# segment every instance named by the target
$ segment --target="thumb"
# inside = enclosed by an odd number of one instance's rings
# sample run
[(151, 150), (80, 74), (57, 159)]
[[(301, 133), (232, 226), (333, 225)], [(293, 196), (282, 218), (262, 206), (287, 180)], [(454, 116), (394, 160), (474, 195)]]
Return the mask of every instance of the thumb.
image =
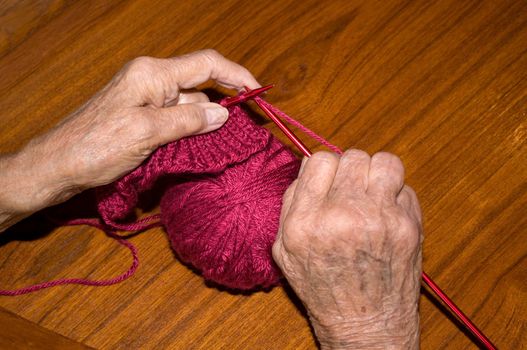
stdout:
[(218, 129), (224, 124), (228, 117), (228, 110), (217, 103), (205, 102), (195, 103), (181, 104), (174, 106), (157, 109), (154, 112), (155, 123), (159, 139), (155, 140), (160, 144), (164, 144), (188, 136), (204, 133)]

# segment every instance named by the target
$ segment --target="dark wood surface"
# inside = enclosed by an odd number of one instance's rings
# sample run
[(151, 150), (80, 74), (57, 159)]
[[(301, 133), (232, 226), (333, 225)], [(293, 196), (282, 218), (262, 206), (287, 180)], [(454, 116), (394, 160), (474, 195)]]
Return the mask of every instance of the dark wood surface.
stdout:
[[(527, 301), (527, 148), (527, 1), (394, 1), (163, 1), (159, 0), (125, 1), (8, 1), (0, 1), (0, 152), (15, 151), (31, 138), (46, 131), (97, 92), (125, 62), (139, 55), (166, 57), (211, 47), (249, 68), (261, 82), (277, 84), (267, 99), (343, 148), (358, 147), (373, 153), (383, 149), (398, 154), (406, 165), (408, 183), (416, 189), (421, 201), (425, 219), (424, 268), (502, 349), (525, 349)], [(175, 260), (163, 231), (156, 228), (131, 239), (140, 249), (141, 267), (134, 277), (116, 286), (100, 288), (74, 286), (60, 287), (14, 298), (0, 297), (0, 320), (3, 334), (18, 334), (46, 345), (41, 334), (29, 331), (35, 327), (49, 330), (49, 345), (58, 334), (94, 348), (310, 349), (316, 347), (308, 323), (287, 291), (281, 288), (249, 295), (237, 295), (206, 286), (201, 278)], [(60, 277), (109, 277), (125, 270), (130, 262), (127, 252), (96, 230), (86, 227), (69, 227), (49, 231), (35, 217), (31, 236), (8, 234), (0, 237), (0, 286), (6, 289)], [(466, 335), (424, 293), (421, 304), (422, 349), (453, 349), (476, 348)], [(9, 321), (13, 314), (27, 320), (27, 324)], [(307, 145), (319, 150), (312, 141), (306, 140)]]
[(33, 322), (26, 320), (3, 309), (0, 309), (0, 349), (7, 349), (51, 349), (86, 350), (91, 348), (69, 339), (45, 328)]

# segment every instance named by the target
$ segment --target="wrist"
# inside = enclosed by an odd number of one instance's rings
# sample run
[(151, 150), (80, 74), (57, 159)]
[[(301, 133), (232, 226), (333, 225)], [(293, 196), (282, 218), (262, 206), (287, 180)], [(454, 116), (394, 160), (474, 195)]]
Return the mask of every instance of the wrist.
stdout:
[(376, 316), (360, 317), (357, 318), (353, 317), (345, 318), (340, 315), (334, 319), (339, 321), (320, 321), (310, 317), (313, 328), (322, 349), (419, 349), (419, 317), (416, 303), (414, 308), (403, 308), (399, 309), (395, 312), (386, 312)]
[(34, 147), (27, 146), (19, 152), (0, 157), (0, 209), (0, 232), (11, 225), (39, 210), (51, 205), (59, 203), (71, 197), (74, 193), (69, 189), (65, 176), (61, 176), (59, 171), (53, 168), (53, 162), (48, 162), (49, 158), (34, 151)]

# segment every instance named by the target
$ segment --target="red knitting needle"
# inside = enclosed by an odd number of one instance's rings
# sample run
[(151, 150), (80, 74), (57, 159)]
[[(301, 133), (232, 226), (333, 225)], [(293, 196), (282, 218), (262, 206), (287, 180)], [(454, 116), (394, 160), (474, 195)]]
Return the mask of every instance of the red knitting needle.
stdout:
[[(423, 270), (422, 275), (422, 279), (429, 287), (450, 309), (470, 331), (477, 338), (483, 343), (488, 350), (496, 350), (496, 348), (493, 344), (476, 326), (457, 306), (439, 287)], [(299, 149), (308, 158), (313, 154), (294, 133), (268, 108), (257, 100), (254, 101), (264, 112), (284, 133)], [(249, 91), (249, 90), (246, 86), (246, 90)]]
[(221, 103), (222, 106), (227, 107), (246, 101), (253, 98), (270, 89), (275, 86), (273, 84), (252, 90), (248, 90), (250, 89), (246, 88), (246, 92), (244, 92), (236, 96), (231, 97), (224, 99)]

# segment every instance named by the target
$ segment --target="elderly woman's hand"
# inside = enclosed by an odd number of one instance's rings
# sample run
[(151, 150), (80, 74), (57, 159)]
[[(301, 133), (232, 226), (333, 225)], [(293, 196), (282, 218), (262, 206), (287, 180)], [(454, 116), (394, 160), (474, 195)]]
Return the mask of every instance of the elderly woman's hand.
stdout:
[(421, 214), (418, 201), (412, 189), (404, 185), (404, 171), (401, 161), (389, 153), (378, 153), (371, 157), (363, 151), (349, 150), (342, 157), (324, 152), (315, 154), (303, 164), (299, 177), (286, 192), (282, 211), (280, 231), (273, 249), (273, 256), (291, 285), (305, 305), (322, 348), (383, 349), (403, 349), (417, 348), (419, 343), (418, 301), (420, 286), (421, 262)]
[(164, 59), (141, 57), (130, 62), (115, 76), (109, 84), (82, 107), (49, 132), (33, 140), (20, 152), (0, 158), (0, 230), (18, 219), (44, 207), (61, 202), (84, 189), (109, 183), (135, 168), (153, 151), (161, 145), (189, 135), (207, 132), (219, 128), (227, 119), (228, 111), (218, 104), (210, 102), (203, 93), (184, 91), (211, 79), (228, 88), (241, 89), (245, 86), (256, 88), (260, 86), (248, 70), (237, 64), (228, 60), (213, 50), (204, 50), (180, 57)]

